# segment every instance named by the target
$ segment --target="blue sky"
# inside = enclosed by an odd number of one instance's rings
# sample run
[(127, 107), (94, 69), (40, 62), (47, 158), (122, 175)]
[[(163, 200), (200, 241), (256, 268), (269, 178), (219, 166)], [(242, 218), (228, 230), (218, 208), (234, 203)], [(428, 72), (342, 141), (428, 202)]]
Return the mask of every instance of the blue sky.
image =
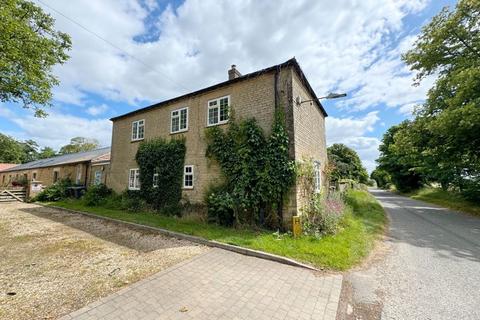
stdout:
[[(0, 105), (0, 131), (21, 140), (34, 139), (42, 146), (50, 146), (57, 149), (76, 135), (98, 139), (102, 145), (109, 145), (111, 137), (111, 124), (108, 118), (163, 100), (226, 80), (227, 70), (231, 64), (236, 64), (243, 74), (286, 61), (295, 55), (315, 91), (320, 97), (331, 91), (348, 93), (347, 99), (325, 101), (324, 105), (329, 115), (327, 119), (327, 140), (329, 144), (340, 142), (355, 148), (369, 171), (374, 168), (380, 140), (385, 130), (410, 116), (412, 108), (424, 100), (425, 94), (435, 79), (428, 78), (418, 87), (411, 87), (413, 75), (400, 59), (401, 53), (408, 50), (425, 23), (444, 6), (455, 6), (455, 1), (400, 0), (326, 1), (220, 1), (208, 0), (180, 1), (130, 0), (76, 1), (42, 0), (48, 6), (38, 3), (56, 19), (56, 28), (71, 35), (73, 42), (70, 60), (64, 65), (55, 67), (54, 71), (62, 83), (54, 91), (53, 107), (48, 110), (49, 116), (45, 119), (34, 118), (31, 111), (10, 103)], [(65, 15), (116, 46), (111, 46), (69, 20)]]

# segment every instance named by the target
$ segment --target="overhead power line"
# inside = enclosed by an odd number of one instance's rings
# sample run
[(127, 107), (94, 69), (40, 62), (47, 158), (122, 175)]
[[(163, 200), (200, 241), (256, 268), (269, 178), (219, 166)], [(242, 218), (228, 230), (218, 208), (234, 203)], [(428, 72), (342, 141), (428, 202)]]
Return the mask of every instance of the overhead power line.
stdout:
[(63, 17), (72, 23), (83, 29), (85, 31), (91, 34), (97, 38), (103, 41), (112, 47), (122, 52), (122, 53), (146, 67), (155, 71), (177, 86), (188, 91), (189, 89), (177, 82), (172, 79), (162, 72), (158, 70), (155, 66), (151, 66), (128, 52), (95, 32), (86, 27), (77, 21), (71, 18), (55, 8), (41, 0), (35, 0), (42, 4)]

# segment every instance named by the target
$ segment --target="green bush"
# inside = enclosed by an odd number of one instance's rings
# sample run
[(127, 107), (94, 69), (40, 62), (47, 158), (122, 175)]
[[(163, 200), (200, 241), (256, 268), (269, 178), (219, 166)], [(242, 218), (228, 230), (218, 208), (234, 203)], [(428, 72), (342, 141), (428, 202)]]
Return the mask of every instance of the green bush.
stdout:
[(347, 209), (340, 193), (330, 193), (327, 197), (320, 193), (315, 195), (314, 195), (309, 203), (301, 209), (302, 213), (301, 217), (302, 223), (302, 227), (304, 234), (319, 238), (325, 235), (329, 235), (334, 234), (338, 231), (341, 220)]
[(87, 206), (97, 206), (106, 202), (106, 198), (112, 194), (112, 190), (109, 188), (104, 184), (100, 184), (98, 185), (93, 185), (88, 188), (87, 191), (83, 197), (84, 201)]
[(234, 206), (234, 202), (232, 196), (227, 192), (218, 188), (216, 190), (212, 190), (206, 198), (206, 202), (208, 209), (207, 211), (208, 221), (212, 223), (215, 223), (226, 226), (231, 226), (235, 223)]
[(68, 197), (68, 188), (72, 186), (72, 182), (71, 180), (67, 178), (68, 179), (62, 179), (58, 181), (52, 185), (46, 188), (37, 195), (35, 199), (37, 201), (58, 201), (62, 199), (64, 199)]
[(131, 212), (140, 212), (146, 210), (147, 206), (147, 204), (140, 191), (132, 190), (125, 190), (120, 196), (120, 208)]

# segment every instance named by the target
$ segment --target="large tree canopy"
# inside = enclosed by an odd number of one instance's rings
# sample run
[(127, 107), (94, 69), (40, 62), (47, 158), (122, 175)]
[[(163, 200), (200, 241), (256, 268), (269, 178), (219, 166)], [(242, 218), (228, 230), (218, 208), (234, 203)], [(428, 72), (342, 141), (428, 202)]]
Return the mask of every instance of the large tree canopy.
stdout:
[(333, 168), (330, 175), (332, 181), (337, 181), (341, 179), (351, 179), (363, 183), (367, 183), (368, 178), (368, 174), (366, 170), (362, 165), (361, 161), (357, 153), (352, 149), (343, 144), (334, 144), (327, 148), (329, 162)]
[(71, 47), (71, 41), (68, 35), (54, 29), (54, 19), (49, 15), (43, 12), (41, 8), (29, 1), (21, 0), (1, 0), (0, 5), (0, 102), (21, 102), (25, 108), (34, 108), (36, 116), (46, 116), (45, 106), (48, 106), (52, 96), (51, 90), (53, 86), (58, 85), (59, 81), (52, 73), (52, 67), (57, 64), (63, 64), (69, 57), (66, 53)]
[(410, 188), (421, 185), (422, 181), (438, 182), (446, 189), (452, 187), (462, 192), (470, 198), (480, 199), (480, 16), (480, 2), (476, 0), (460, 0), (452, 12), (446, 7), (424, 27), (420, 36), (414, 44), (413, 48), (403, 55), (404, 60), (416, 74), (415, 85), (431, 74), (439, 76), (434, 85), (429, 91), (426, 102), (417, 108), (414, 119), (390, 129), (384, 137), (379, 160), (380, 167), (386, 170), (392, 177), (393, 183)]
[(70, 143), (60, 148), (59, 154), (68, 154), (72, 153), (83, 152), (93, 150), (99, 147), (99, 142), (95, 139), (90, 139), (82, 137), (76, 137), (71, 139)]

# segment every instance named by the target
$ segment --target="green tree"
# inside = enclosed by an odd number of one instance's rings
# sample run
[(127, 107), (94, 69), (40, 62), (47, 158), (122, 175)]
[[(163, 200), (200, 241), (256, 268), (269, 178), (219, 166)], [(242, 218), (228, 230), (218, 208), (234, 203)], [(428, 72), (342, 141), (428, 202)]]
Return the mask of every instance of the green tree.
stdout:
[(409, 134), (411, 132), (412, 124), (410, 121), (404, 121), (398, 125), (390, 127), (384, 135), (381, 144), (379, 148), (380, 156), (378, 160), (379, 168), (389, 173), (393, 182), (399, 191), (406, 192), (420, 188), (423, 184), (425, 180), (421, 152), (417, 149), (417, 145)]
[(21, 102), (25, 108), (34, 108), (36, 116), (46, 116), (45, 107), (49, 105), (52, 95), (51, 91), (54, 86), (59, 84), (58, 80), (52, 73), (52, 66), (64, 63), (69, 57), (66, 53), (71, 47), (71, 41), (68, 35), (54, 29), (54, 19), (33, 3), (25, 0), (1, 0), (0, 5), (0, 102)]
[(39, 155), (38, 153), (38, 149), (39, 147), (37, 142), (33, 140), (29, 139), (30, 140), (27, 140), (22, 143), (24, 156), (23, 157), (22, 162), (28, 162), (32, 161), (37, 160)]
[(56, 152), (53, 148), (49, 147), (45, 147), (41, 149), (38, 155), (39, 160), (40, 159), (44, 159), (49, 158), (56, 156)]
[(24, 158), (24, 149), (22, 144), (18, 141), (13, 138), (6, 135), (0, 133), (0, 162), (9, 163), (22, 163)]
[(70, 140), (70, 143), (64, 146), (59, 150), (59, 154), (68, 154), (82, 152), (90, 151), (95, 149), (99, 147), (99, 143), (98, 140), (81, 137), (75, 137)]
[(352, 149), (343, 144), (334, 144), (327, 148), (328, 158), (329, 162), (333, 168), (330, 175), (332, 181), (337, 181), (341, 179), (351, 179), (357, 181), (361, 183), (367, 183), (368, 179), (368, 174), (366, 170), (362, 165), (361, 161), (357, 153)]
[(388, 172), (379, 168), (377, 168), (371, 172), (370, 178), (376, 181), (378, 187), (381, 188), (387, 188), (390, 186), (391, 182), (391, 178)]
[(429, 179), (440, 182), (444, 188), (453, 186), (461, 190), (472, 187), (472, 181), (480, 181), (480, 39), (480, 2), (476, 0), (461, 0), (452, 12), (446, 7), (424, 27), (420, 36), (411, 50), (404, 54), (403, 58), (413, 71), (417, 72), (415, 84), (419, 83), (426, 77), (430, 75), (438, 75), (438, 79), (428, 93), (427, 101), (417, 110), (414, 125), (422, 127), (422, 133), (425, 137), (423, 142), (422, 153), (424, 171)]

